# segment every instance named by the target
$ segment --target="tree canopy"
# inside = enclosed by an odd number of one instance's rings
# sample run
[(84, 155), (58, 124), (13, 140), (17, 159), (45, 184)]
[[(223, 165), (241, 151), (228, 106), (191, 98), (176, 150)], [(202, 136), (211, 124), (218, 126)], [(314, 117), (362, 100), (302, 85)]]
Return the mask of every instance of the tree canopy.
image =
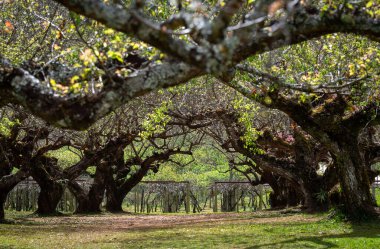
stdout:
[[(372, 1), (288, 1), (279, 0), (267, 1), (226, 1), (194, 2), (180, 1), (176, 4), (164, 3), (157, 1), (74, 1), (57, 1), (32, 1), (25, 3), (14, 1), (4, 1), (2, 5), (4, 16), (2, 21), (5, 25), (2, 32), (10, 45), (3, 44), (0, 74), (1, 104), (14, 103), (23, 105), (36, 115), (59, 126), (78, 129), (87, 127), (101, 117), (134, 98), (156, 89), (183, 84), (194, 78), (204, 75), (211, 75), (225, 82), (230, 82), (234, 77), (237, 64), (246, 60), (252, 56), (289, 45), (296, 44), (329, 34), (340, 33), (351, 33), (366, 37), (377, 42), (380, 30), (378, 5)], [(129, 52), (128, 46), (121, 45), (123, 40), (135, 42), (135, 48), (159, 49), (158, 56), (147, 56), (145, 65), (139, 65), (129, 73), (106, 61), (113, 59), (120, 62), (124, 60), (123, 50)], [(69, 65), (51, 66), (53, 61), (69, 62), (68, 58), (79, 52), (70, 51), (72, 44), (88, 39), (93, 39), (75, 60), (82, 60), (77, 67)], [(11, 44), (13, 40), (22, 46), (29, 44), (30, 51), (34, 50), (32, 60), (22, 61), (7, 57), (13, 49)], [(76, 93), (77, 82), (85, 86), (89, 81), (96, 81), (91, 92)], [(45, 50), (41, 41), (50, 42), (52, 55), (43, 60), (39, 50)], [(64, 82), (69, 82), (72, 91), (65, 90)], [(62, 48), (70, 49), (63, 53), (56, 53)], [(107, 40), (116, 47), (108, 48)], [(44, 16), (35, 13), (40, 10)], [(37, 65), (33, 64), (33, 59), (37, 61)], [(47, 71), (47, 75), (40, 73)]]

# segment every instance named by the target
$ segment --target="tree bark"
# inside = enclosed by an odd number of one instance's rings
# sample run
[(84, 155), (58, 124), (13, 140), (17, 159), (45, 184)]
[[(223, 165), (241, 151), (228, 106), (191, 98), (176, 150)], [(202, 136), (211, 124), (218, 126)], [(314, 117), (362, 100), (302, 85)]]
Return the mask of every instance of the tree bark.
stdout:
[(122, 183), (118, 185), (111, 175), (108, 181), (106, 196), (107, 194), (106, 210), (110, 212), (122, 212), (122, 204), (124, 199), (129, 192), (139, 183), (140, 183), (143, 178), (149, 170), (149, 166), (142, 165), (140, 169), (130, 177)]
[(262, 175), (263, 179), (263, 181), (269, 184), (273, 191), (270, 195), (269, 197), (269, 201), (271, 206), (271, 208), (278, 209), (289, 207), (296, 206), (300, 204), (302, 200), (299, 194), (287, 181), (287, 180), (280, 177), (277, 177), (273, 176), (269, 171), (269, 174)]
[(117, 193), (113, 192), (107, 190), (106, 194), (107, 198), (106, 206), (106, 210), (113, 213), (123, 212), (122, 205), (124, 199), (126, 195), (121, 195)]
[(0, 182), (0, 223), (5, 221), (5, 217), (4, 206), (6, 199), (9, 193), (17, 184), (23, 180), (28, 177), (29, 173), (28, 171), (24, 169), (20, 169), (17, 173), (13, 174), (11, 174), (11, 172), (13, 168), (11, 167), (5, 167), (1, 164), (0, 173), (0, 177), (1, 175)]
[(103, 200), (106, 187), (106, 181), (107, 175), (111, 169), (109, 165), (106, 161), (102, 160), (97, 166), (93, 182), (88, 193), (85, 192), (81, 187), (81, 186), (74, 181), (69, 182), (69, 187), (73, 194), (75, 195), (78, 205), (75, 213), (100, 213), (101, 211), (100, 206)]
[(39, 185), (41, 189), (38, 199), (38, 207), (36, 211), (37, 214), (44, 215), (50, 215), (58, 213), (56, 210), (58, 204), (61, 199), (62, 196), (64, 191), (63, 186), (59, 183), (53, 182), (49, 182), (43, 183), (39, 182)]
[[(16, 184), (1, 184), (5, 186), (1, 186), (0, 184), (0, 223), (4, 222), (5, 220), (5, 216), (4, 207), (7, 196), (11, 190), (12, 190), (15, 185)], [(7, 165), (1, 164), (0, 167), (0, 174), (1, 178), (0, 179), (5, 176), (10, 174), (11, 172), (11, 167), (10, 167)]]
[[(296, 163), (292, 163), (286, 160), (280, 160), (271, 156), (260, 155), (252, 157), (257, 163), (258, 166), (262, 169), (273, 173), (277, 176), (282, 178), (287, 183), (278, 187), (277, 193), (281, 193), (283, 186), (291, 192), (287, 193), (285, 192), (281, 195), (298, 195), (305, 210), (309, 212), (312, 212), (325, 209), (320, 206), (320, 203), (317, 202), (317, 193), (323, 188), (322, 181), (321, 177), (313, 177), (314, 175), (309, 172), (306, 168), (311, 165), (300, 165)], [(296, 202), (298, 198), (294, 197), (294, 202)], [(291, 193), (293, 189), (295, 193)]]
[(139, 183), (140, 183), (144, 176), (148, 173), (150, 166), (150, 160), (145, 160), (147, 161), (140, 164), (140, 169), (129, 177), (128, 179), (124, 180), (118, 179), (114, 179), (112, 173), (108, 177), (107, 190), (106, 194), (107, 194), (106, 210), (110, 212), (122, 212), (122, 204), (124, 199), (129, 192)]
[(345, 213), (353, 218), (359, 218), (373, 215), (374, 211), (375, 203), (370, 193), (370, 184), (367, 166), (366, 166), (359, 149), (356, 137), (349, 137), (346, 135), (344, 139), (342, 137), (337, 143), (339, 150), (334, 153), (333, 156), (336, 163), (342, 194), (341, 196), (343, 205), (343, 210)]
[(0, 223), (3, 223), (5, 220), (5, 216), (4, 207), (6, 200), (8, 194), (9, 194), (10, 191), (11, 190), (7, 191), (3, 189), (1, 189), (0, 196)]
[(59, 167), (57, 165), (57, 159), (44, 156), (39, 157), (32, 161), (33, 166), (31, 170), (31, 174), (34, 179), (38, 184), (40, 188), (40, 191), (38, 199), (38, 207), (36, 211), (37, 214), (46, 215), (51, 215), (57, 213), (56, 209), (59, 202), (64, 192), (64, 188), (60, 180), (62, 180), (60, 173)]
[(77, 203), (77, 207), (76, 208), (75, 213), (88, 213), (90, 204), (89, 197), (88, 193), (74, 180), (73, 180), (68, 183), (68, 187), (75, 197)]

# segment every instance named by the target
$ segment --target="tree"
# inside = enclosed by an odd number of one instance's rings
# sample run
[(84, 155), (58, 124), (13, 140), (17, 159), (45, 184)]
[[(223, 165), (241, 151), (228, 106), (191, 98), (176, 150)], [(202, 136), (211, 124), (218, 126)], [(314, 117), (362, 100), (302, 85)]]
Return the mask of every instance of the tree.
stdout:
[[(204, 101), (197, 101), (200, 95), (197, 88), (192, 88), (191, 93), (186, 93), (186, 100), (183, 104), (175, 99), (178, 107), (169, 110), (169, 114), (190, 127), (198, 124), (209, 123), (206, 133), (214, 138), (222, 148), (228, 151), (238, 152), (250, 158), (256, 163), (257, 167), (252, 167), (256, 173), (270, 177), (272, 173), (287, 180), (289, 185), (300, 195), (309, 210), (326, 209), (328, 205), (328, 193), (337, 183), (339, 175), (334, 157), (328, 147), (317, 139), (312, 139), (313, 132), (309, 134), (295, 125), (291, 125), (291, 121), (287, 116), (277, 111), (272, 111), (249, 102), (231, 94), (223, 88), (218, 90), (214, 87), (208, 92), (199, 91), (208, 97)], [(266, 88), (265, 78), (260, 81), (253, 81), (250, 85), (258, 84), (257, 88), (249, 89), (250, 92), (246, 95), (262, 104), (273, 108), (274, 103), (271, 97), (275, 90)], [(329, 118), (335, 121), (339, 119), (330, 116), (330, 113), (326, 113), (320, 106), (316, 106), (323, 117), (323, 122), (328, 122)], [(282, 102), (279, 108), (288, 108), (296, 115), (301, 115), (299, 109)], [(319, 162), (324, 162), (329, 165), (323, 175), (318, 174)], [(307, 99), (302, 101), (295, 91), (293, 102), (299, 105), (306, 105)], [(373, 173), (370, 169), (371, 163), (364, 163), (363, 170), (373, 178)], [(357, 153), (367, 155), (368, 162), (369, 150), (363, 145)], [(290, 98), (292, 92), (285, 86), (283, 98)], [(252, 182), (259, 183), (258, 178), (253, 175)], [(328, 124), (317, 129), (332, 128)], [(319, 99), (319, 103), (312, 98), (316, 105), (322, 103), (323, 99)], [(277, 78), (266, 73), (266, 77)], [(330, 96), (327, 92), (320, 96)], [(317, 97), (317, 93), (312, 93), (311, 96)], [(346, 108), (341, 104), (336, 106)], [(376, 158), (376, 152), (371, 158)], [(294, 141), (288, 142), (289, 137)], [(363, 136), (358, 134), (358, 139)], [(373, 144), (372, 148), (378, 148)], [(233, 165), (239, 163), (233, 161)], [(325, 200), (321, 204), (321, 198)], [(278, 189), (275, 185), (273, 189)]]
[[(226, 109), (184, 117), (192, 121), (208, 120), (213, 119), (213, 124), (206, 127), (204, 132), (213, 138), (220, 148), (230, 154), (230, 163), (232, 168), (246, 176), (252, 185), (269, 183), (274, 191), (272, 198), (277, 199), (278, 206), (289, 204), (296, 205), (302, 202), (305, 208), (309, 211), (327, 210), (328, 204), (328, 193), (337, 183), (336, 172), (326, 149), (297, 127), (286, 127), (286, 121), (277, 116), (280, 121), (276, 122), (268, 117), (264, 110), (256, 111), (267, 118), (263, 119), (255, 115), (247, 119), (248, 108), (241, 114), (235, 109)], [(328, 166), (326, 172), (318, 173), (322, 162)], [(276, 129), (270, 131), (270, 125)], [(318, 199), (323, 194), (324, 200)], [(284, 126), (285, 130), (281, 130), (280, 126)], [(276, 201), (272, 201), (275, 208)], [(288, 196), (281, 196), (282, 193)]]
[(29, 115), (21, 108), (12, 106), (2, 109), (0, 144), (1, 150), (0, 178), (1, 200), (1, 215), (0, 220), (4, 220), (4, 212), (3, 208), (6, 198), (9, 193), (16, 185), (27, 177), (32, 176), (38, 183), (41, 189), (38, 200), (38, 208), (37, 213), (42, 214), (54, 213), (63, 191), (63, 186), (59, 181), (62, 177), (57, 177), (56, 170), (57, 167), (55, 158), (46, 156), (48, 152), (55, 150), (67, 145), (67, 141), (63, 140), (61, 136), (51, 136), (51, 132), (45, 124)]
[[(292, 65), (279, 57), (282, 65), (271, 65), (269, 69), (262, 70), (255, 67), (238, 66), (241, 71), (248, 73), (252, 88), (246, 86), (244, 81), (239, 82), (235, 81), (228, 83), (247, 97), (256, 101), (265, 106), (283, 111), (303, 129), (324, 146), (330, 152), (336, 166), (343, 197), (344, 211), (353, 217), (374, 213), (374, 203), (370, 193), (370, 180), (368, 174), (368, 167), (360, 151), (359, 142), (359, 136), (363, 128), (378, 124), (378, 94), (376, 84), (378, 75), (376, 66), (379, 60), (377, 51), (372, 48), (373, 44), (369, 43), (349, 55), (343, 50), (336, 50), (333, 54), (330, 48), (326, 48), (319, 41), (309, 46), (315, 46), (316, 53), (308, 57), (307, 52), (303, 54), (307, 59), (315, 57), (320, 63), (312, 59), (308, 63), (302, 60), (299, 65), (297, 56), (293, 57)], [(334, 45), (341, 46), (343, 41), (352, 41), (352, 46), (357, 46), (355, 39), (348, 37), (328, 37), (336, 41), (331, 48), (334, 49)], [(367, 56), (373, 56), (371, 60), (366, 60), (359, 66), (349, 62), (349, 60), (360, 60)], [(285, 70), (294, 72), (303, 67), (304, 71), (300, 75), (280, 74)], [(294, 55), (294, 51), (300, 52), (305, 48), (301, 46), (288, 53)], [(276, 57), (272, 60), (276, 63), (280, 62)], [(365, 43), (368, 41), (362, 40), (358, 43)], [(330, 57), (326, 57), (326, 53), (330, 53)]]
[[(268, 130), (261, 130), (254, 144), (247, 144), (244, 140), (244, 128), (239, 125), (237, 118), (232, 115), (223, 116), (227, 137), (224, 141), (221, 141), (222, 148), (230, 152), (236, 153), (237, 152), (251, 159), (255, 163), (246, 163), (249, 167), (251, 172), (255, 171), (264, 177), (261, 181), (267, 180), (270, 185), (273, 186), (275, 198), (284, 199), (280, 195), (281, 191), (288, 191), (289, 203), (295, 203), (297, 199), (302, 203), (304, 208), (310, 212), (325, 210), (329, 207), (329, 199), (328, 194), (337, 183), (336, 170), (328, 155), (328, 151), (314, 140), (297, 127), (294, 127), (292, 133), (286, 135), (280, 132), (274, 135)], [(320, 162), (326, 165), (326, 171), (319, 172), (320, 168)], [(278, 178), (282, 178), (282, 182), (273, 182), (273, 177)], [(258, 148), (263, 151), (257, 152)], [(296, 193), (295, 197), (293, 191)]]
[[(78, 204), (77, 213), (94, 212), (101, 212), (100, 205), (106, 195), (106, 209), (111, 212), (121, 212), (124, 198), (149, 172), (158, 172), (160, 162), (170, 161), (173, 155), (191, 155), (193, 147), (197, 141), (188, 129), (179, 125), (169, 125), (161, 112), (166, 109), (166, 103), (162, 104), (160, 99), (150, 99), (148, 95), (143, 98), (137, 100), (96, 123), (91, 129), (86, 132), (84, 137), (73, 136), (74, 140), (71, 145), (81, 152), (82, 156), (78, 162), (63, 170), (64, 175), (68, 181), (68, 187), (76, 197)], [(91, 166), (94, 166), (93, 181), (88, 192), (76, 182), (76, 178)]]

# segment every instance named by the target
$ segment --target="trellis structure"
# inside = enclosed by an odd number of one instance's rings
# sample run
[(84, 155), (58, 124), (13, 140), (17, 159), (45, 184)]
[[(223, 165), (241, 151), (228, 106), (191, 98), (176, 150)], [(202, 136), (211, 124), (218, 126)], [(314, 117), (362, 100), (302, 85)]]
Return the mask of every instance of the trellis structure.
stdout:
[(232, 212), (234, 211), (239, 212), (240, 210), (247, 211), (247, 209), (256, 210), (261, 210), (269, 207), (268, 198), (266, 198), (268, 190), (270, 192), (270, 188), (268, 184), (262, 185), (252, 186), (251, 182), (243, 181), (216, 181), (211, 188), (211, 192), (210, 207), (212, 206), (214, 212), (218, 212), (220, 202), (220, 210), (223, 212)]
[(166, 213), (179, 212), (183, 206), (186, 213), (190, 213), (191, 199), (191, 187), (189, 181), (142, 181), (139, 185), (134, 188), (132, 192), (127, 197), (125, 201), (126, 204), (133, 204), (134, 208), (134, 212), (145, 212), (149, 213), (156, 212), (160, 211)]
[(380, 191), (379, 188), (380, 190), (380, 176), (377, 176), (375, 179), (374, 184), (373, 182), (371, 190), (372, 192), (373, 197), (376, 201), (376, 195), (377, 191)]
[(29, 178), (21, 182), (17, 185), (15, 187), (8, 195), (7, 199), (5, 203), (5, 209), (9, 209), (19, 211), (35, 211), (37, 208), (37, 200), (40, 189), (37, 183), (30, 177)]
[[(30, 177), (16, 185), (14, 189), (10, 192), (5, 203), (5, 209), (11, 210), (22, 211), (37, 211), (37, 202), (40, 190), (40, 188), (36, 181)], [(72, 194), (65, 185), (65, 189), (63, 194), (61, 200), (57, 206), (57, 211), (64, 212), (74, 212), (77, 206), (77, 203), (73, 194)], [(80, 176), (76, 181), (84, 188), (88, 190), (91, 184), (92, 180), (91, 178), (84, 176)], [(66, 184), (63, 181), (62, 184)]]
[[(160, 212), (168, 213), (179, 212), (201, 212), (208, 208), (214, 212), (252, 211), (265, 209), (269, 207), (267, 193), (271, 190), (268, 184), (253, 186), (249, 182), (243, 181), (216, 181), (213, 185), (208, 188), (202, 188), (192, 185), (187, 181), (143, 181), (127, 195), (124, 201), (124, 205), (133, 209), (129, 211), (145, 213)], [(35, 211), (37, 208), (37, 203), (38, 195), (40, 190), (38, 185), (32, 178), (28, 178), (17, 185), (10, 193), (5, 204), (5, 209), (9, 209), (19, 211)], [(57, 208), (57, 211), (66, 212), (74, 212), (77, 206), (77, 203), (73, 194), (66, 188), (62, 198)], [(82, 176), (76, 180), (83, 188), (89, 190), (92, 180), (90, 177)], [(378, 177), (372, 185), (372, 192), (375, 199), (376, 195), (380, 188), (380, 177)]]

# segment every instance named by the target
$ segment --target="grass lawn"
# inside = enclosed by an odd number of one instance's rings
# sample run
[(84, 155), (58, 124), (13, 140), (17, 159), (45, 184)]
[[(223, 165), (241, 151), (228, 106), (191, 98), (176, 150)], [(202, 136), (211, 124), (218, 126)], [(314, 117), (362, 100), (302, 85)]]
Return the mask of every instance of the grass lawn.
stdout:
[(380, 248), (380, 221), (362, 224), (353, 224), (326, 219), (326, 215), (287, 214), (271, 211), (251, 213), (211, 214), (185, 215), (146, 215), (122, 214), (118, 215), (106, 214), (95, 216), (69, 216), (40, 218), (23, 214), (8, 213), (8, 217), (13, 217), (15, 224), (0, 224), (0, 248), (156, 248)]

